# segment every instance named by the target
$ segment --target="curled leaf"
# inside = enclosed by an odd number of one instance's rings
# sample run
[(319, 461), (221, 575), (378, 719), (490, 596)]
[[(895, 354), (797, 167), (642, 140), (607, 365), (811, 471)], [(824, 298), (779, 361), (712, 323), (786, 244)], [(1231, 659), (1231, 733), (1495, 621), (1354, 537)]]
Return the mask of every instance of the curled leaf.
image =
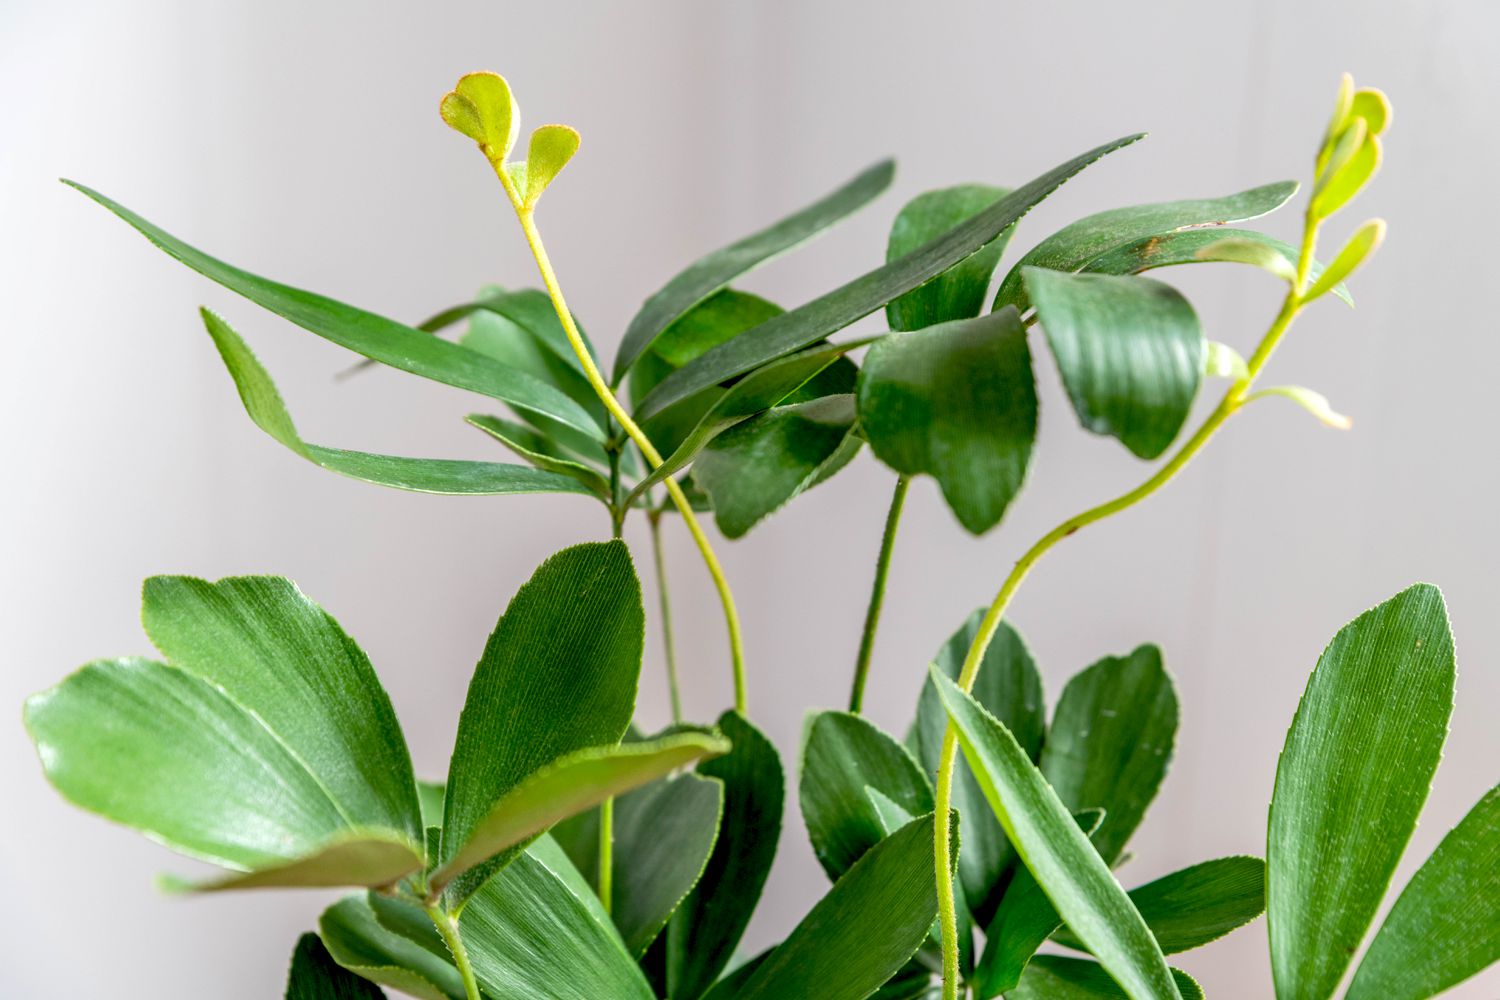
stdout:
[(1328, 124), (1316, 162), (1316, 173), (1321, 175), (1340, 136), (1344, 132), (1352, 112), (1354, 92), (1353, 78), (1346, 72), (1341, 74), (1339, 89), (1333, 113)]
[(538, 127), (531, 136), (521, 188), (525, 192), (524, 203), (526, 207), (533, 207), (546, 189), (577, 151), (580, 141), (579, 133), (568, 125), (550, 124)]
[(1211, 377), (1229, 378), (1236, 382), (1245, 381), (1249, 376), (1246, 363), (1242, 356), (1230, 346), (1221, 342), (1209, 341), (1206, 346), (1204, 373)]
[(491, 72), (475, 72), (462, 76), (453, 90), (444, 96), (440, 104), (440, 115), (449, 126), (474, 140), (492, 163), (502, 163), (514, 144), (519, 124), (519, 117), (509, 85), (503, 77)]
[(1352, 116), (1359, 117), (1365, 121), (1370, 135), (1380, 135), (1388, 128), (1392, 113), (1389, 99), (1383, 91), (1375, 88), (1361, 88), (1353, 94), (1350, 112)]
[(1302, 386), (1277, 386), (1261, 390), (1245, 398), (1244, 403), (1272, 396), (1281, 396), (1289, 399), (1310, 413), (1325, 425), (1336, 429), (1347, 430), (1352, 427), (1352, 419), (1335, 411), (1326, 397), (1320, 393)]

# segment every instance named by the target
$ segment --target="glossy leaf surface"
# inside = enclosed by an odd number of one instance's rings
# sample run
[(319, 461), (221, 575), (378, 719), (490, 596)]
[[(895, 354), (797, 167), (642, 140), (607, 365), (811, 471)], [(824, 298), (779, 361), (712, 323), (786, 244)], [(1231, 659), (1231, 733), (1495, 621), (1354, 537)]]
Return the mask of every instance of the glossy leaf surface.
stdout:
[[(1007, 1000), (1127, 1000), (1128, 995), (1100, 964), (1090, 961), (1051, 955), (1040, 955), (1030, 964), (1016, 989), (1007, 995)], [(1172, 975), (1183, 1000), (1204, 1000), (1204, 991), (1190, 976), (1178, 969), (1171, 969)]]
[[(330, 954), (342, 966), (365, 978), (424, 1000), (464, 1000), (463, 984), (457, 970), (445, 955), (437, 955), (421, 944), (381, 924), (367, 894), (344, 898), (327, 909), (319, 919), (319, 932)], [(425, 921), (427, 917), (418, 910), (418, 916)]]
[[(939, 323), (976, 316), (983, 310), (993, 273), (1013, 230), (1007, 230), (985, 247), (932, 280), (886, 304), (886, 314), (890, 329), (898, 331), (917, 330)], [(922, 193), (905, 205), (895, 219), (887, 244), (887, 262), (899, 259), (994, 204), (1010, 192), (1006, 189), (977, 184), (966, 184)]]
[(532, 429), (492, 415), (472, 414), (465, 418), (466, 422), (480, 430), (538, 469), (573, 479), (588, 492), (602, 499), (609, 497), (609, 480), (595, 469), (569, 457), (559, 448)]
[(385, 995), (377, 986), (347, 970), (334, 961), (316, 934), (307, 933), (300, 938), (293, 954), (285, 996), (286, 1000), (384, 1000)]

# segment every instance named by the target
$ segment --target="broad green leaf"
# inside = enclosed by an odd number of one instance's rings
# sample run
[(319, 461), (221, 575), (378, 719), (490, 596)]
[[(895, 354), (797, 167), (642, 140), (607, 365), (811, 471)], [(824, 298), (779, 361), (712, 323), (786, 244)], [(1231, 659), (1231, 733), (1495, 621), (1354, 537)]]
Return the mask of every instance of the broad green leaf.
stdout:
[(510, 848), (528, 842), (557, 822), (596, 806), (606, 799), (647, 784), (697, 760), (728, 751), (728, 741), (709, 733), (683, 732), (652, 741), (590, 747), (564, 755), (538, 769), (500, 795), (474, 825), (468, 838), (453, 850), (428, 880), (434, 890), (443, 888), (451, 879)]
[(1195, 199), (1133, 206), (1096, 213), (1068, 225), (1042, 241), (1020, 258), (1003, 279), (993, 309), (1014, 305), (1024, 313), (1029, 302), (1023, 282), (1023, 269), (1033, 267), (1066, 272), (1083, 270), (1089, 262), (1115, 249), (1144, 239), (1194, 227), (1215, 227), (1250, 220), (1270, 213), (1288, 202), (1298, 190), (1296, 182), (1284, 181), (1213, 199)]
[(1295, 263), (1287, 260), (1286, 256), (1263, 241), (1233, 236), (1222, 236), (1219, 240), (1201, 249), (1198, 253), (1202, 259), (1215, 261), (1241, 263), (1259, 268), (1289, 283), (1294, 283), (1296, 279)]
[(475, 72), (461, 76), (453, 91), (445, 95), (440, 104), (441, 115), (449, 126), (473, 139), (491, 162), (501, 163), (513, 147), (519, 127), (519, 113), (507, 80), (493, 72)]
[(239, 269), (191, 247), (126, 208), (83, 185), (65, 181), (121, 218), (165, 253), (199, 273), (318, 336), (377, 361), (417, 375), (499, 399), (520, 410), (557, 421), (602, 442), (604, 430), (586, 410), (555, 387), (525, 373), (514, 370), (483, 355), (411, 327), (321, 295), (283, 285)]
[(933, 867), (933, 821), (930, 815), (914, 821), (864, 854), (835, 884), (789, 936), (760, 963), (752, 977), (735, 996), (737, 1000), (864, 1000), (903, 966), (925, 939), (937, 912)]
[[(445, 865), (454, 861), (487, 822), (492, 805), (534, 773), (569, 753), (620, 741), (633, 714), (643, 646), (644, 617), (639, 584), (623, 541), (576, 545), (551, 556), (516, 593), (490, 637), (472, 679), (459, 724), (448, 779), (441, 849)], [(471, 869), (447, 888), (451, 905), (457, 905), (516, 851)]]
[(511, 464), (472, 461), (411, 458), (328, 448), (302, 441), (268, 372), (229, 324), (207, 309), (201, 310), (205, 325), (236, 385), (240, 398), (252, 420), (266, 433), (299, 456), (329, 470), (367, 482), (413, 491), (444, 494), (502, 494), (548, 492), (584, 492), (573, 477)]
[(1348, 1000), (1422, 1000), (1442, 992), (1500, 960), (1500, 788), (1492, 788), (1447, 835), (1401, 893), (1361, 963), (1348, 992)]
[(958, 732), (960, 743), (990, 804), (1020, 856), (1058, 912), (1132, 999), (1156, 998), (1175, 1000), (1180, 995), (1161, 952), (1139, 913), (1055, 791), (1006, 727), (934, 667), (930, 672)]
[(538, 127), (531, 135), (526, 162), (525, 181), (525, 206), (534, 207), (541, 195), (566, 165), (578, 149), (580, 138), (577, 131), (567, 125), (549, 124)]
[[(994, 271), (1013, 230), (1007, 230), (969, 258), (959, 262), (937, 277), (885, 305), (890, 329), (900, 331), (920, 329), (940, 323), (977, 316), (983, 309)], [(1011, 192), (1007, 189), (978, 184), (966, 184), (922, 193), (905, 205), (894, 221), (887, 245), (887, 262), (897, 260), (994, 204)]]
[[(1007, 1000), (1125, 1000), (1129, 996), (1101, 965), (1091, 961), (1051, 955), (1040, 955), (1030, 964), (1015, 990), (1007, 994)], [(1183, 1000), (1203, 1000), (1203, 989), (1186, 973), (1175, 968), (1170, 971)]]
[(463, 909), (459, 926), (484, 996), (493, 1000), (653, 1000), (653, 992), (593, 894), (562, 850), (545, 835), (481, 886)]
[[(1264, 911), (1264, 862), (1254, 857), (1234, 856), (1204, 862), (1170, 874), (1132, 890), (1128, 894), (1166, 955), (1173, 954), (1199, 947), (1223, 936), (1254, 919)], [(1081, 942), (1065, 929), (1052, 937), (1061, 944), (1081, 949)]]
[(724, 805), (718, 840), (697, 884), (676, 910), (666, 932), (667, 951), (666, 976), (670, 1000), (696, 1000), (705, 993), (729, 963), (759, 899), (776, 852), (781, 827), (784, 795), (784, 775), (775, 747), (739, 713), (731, 711), (721, 715), (717, 727), (734, 744), (729, 754), (700, 763), (696, 772), (723, 783)]
[(1270, 812), (1267, 848), (1267, 913), (1274, 979), (1279, 1000), (1323, 1000), (1332, 994), (1367, 930), (1416, 823), (1441, 754), (1453, 702), (1454, 649), (1446, 608), (1437, 588), (1419, 583), (1363, 614), (1341, 629), (1319, 658), (1290, 727), (1279, 762)]
[(585, 487), (588, 492), (608, 502), (610, 495), (609, 480), (595, 469), (570, 458), (558, 447), (535, 430), (492, 415), (472, 414), (465, 418), (466, 422), (482, 431), (540, 470), (568, 477)]
[(758, 522), (813, 485), (826, 479), (853, 458), (862, 442), (854, 435), (855, 409), (853, 394), (835, 394), (796, 404), (775, 407), (720, 434), (698, 455), (693, 467), (694, 479), (711, 499), (717, 525), (726, 538), (741, 538)]
[(886, 189), (894, 176), (894, 161), (885, 160), (871, 166), (833, 193), (760, 231), (712, 253), (695, 262), (647, 300), (627, 328), (614, 365), (614, 381), (618, 384), (637, 359), (652, 345), (654, 339), (688, 311), (751, 270), (812, 237), (866, 205)]
[(1340, 251), (1324, 274), (1314, 280), (1311, 286), (1304, 296), (1304, 301), (1310, 301), (1331, 290), (1349, 276), (1378, 248), (1385, 236), (1386, 224), (1383, 219), (1371, 219), (1359, 228)]
[(948, 504), (966, 530), (979, 535), (998, 523), (1023, 483), (1036, 432), (1037, 403), (1026, 332), (1014, 309), (910, 332), (890, 334), (875, 344), (865, 358), (857, 388), (860, 426), (877, 457), (903, 475), (931, 474), (938, 482)]
[(645, 399), (638, 401), (637, 412), (644, 419), (699, 391), (756, 368), (776, 358), (816, 342), (845, 327), (939, 275), (993, 241), (1071, 177), (1100, 158), (1142, 137), (1134, 134), (1106, 144), (1063, 163), (1017, 189), (987, 209), (909, 253), (712, 350), (665, 378)]
[(390, 929), (378, 920), (367, 894), (345, 897), (324, 911), (319, 921), (319, 932), (330, 954), (338, 964), (369, 980), (424, 1000), (464, 1000), (464, 989), (459, 973), (447, 957), (436, 955), (422, 945)]
[(1197, 316), (1188, 301), (1172, 287), (1144, 277), (1069, 273), (1028, 267), (1023, 276), (1075, 411), (1086, 430), (1116, 437), (1136, 456), (1151, 460), (1164, 452), (1186, 421), (1204, 370), (1205, 341)]
[(347, 970), (335, 962), (316, 934), (308, 933), (301, 936), (296, 946), (290, 967), (285, 995), (286, 1000), (384, 1000), (385, 995), (377, 986)]
[(887, 835), (879, 814), (866, 792), (867, 787), (876, 789), (914, 817), (933, 811), (932, 789), (908, 749), (861, 716), (828, 710), (817, 715), (809, 726), (802, 760), (799, 796), (802, 814), (817, 858), (832, 880), (841, 877), (858, 859)]
[(1069, 810), (1105, 809), (1104, 823), (1092, 839), (1105, 862), (1113, 865), (1153, 799), (1170, 763), (1178, 721), (1177, 697), (1156, 646), (1143, 645), (1125, 657), (1106, 657), (1073, 677), (1065, 687), (1055, 709), (1052, 724), (1040, 760), (1040, 771)]
[[(987, 649), (973, 692), (977, 701), (1006, 725), (1032, 760), (1040, 754), (1045, 726), (1045, 710), (1041, 678), (1021, 635), (1003, 620)], [(1004, 880), (1015, 859), (1014, 850), (987, 803), (967, 761), (957, 760), (951, 800), (963, 820), (963, 843), (957, 869), (968, 905), (978, 923), (986, 926), (994, 916), (1005, 884)], [(913, 731), (915, 750), (927, 777), (935, 782), (948, 716), (932, 680), (924, 678)], [(932, 662), (949, 678), (957, 680), (963, 661), (976, 636), (984, 612), (978, 608), (943, 645)]]

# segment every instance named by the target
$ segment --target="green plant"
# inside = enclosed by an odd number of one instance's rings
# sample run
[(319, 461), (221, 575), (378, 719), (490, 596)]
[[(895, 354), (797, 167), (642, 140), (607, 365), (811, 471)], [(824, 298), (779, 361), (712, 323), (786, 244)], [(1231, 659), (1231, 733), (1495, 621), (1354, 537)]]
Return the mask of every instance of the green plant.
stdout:
[[(1127, 892), (1112, 872), (1168, 770), (1180, 709), (1156, 647), (1104, 658), (1068, 681), (1048, 721), (1039, 671), (1004, 612), (1031, 567), (1062, 539), (1151, 495), (1184, 469), (1228, 419), (1257, 400), (1283, 395), (1333, 426), (1348, 426), (1316, 392), (1296, 386), (1256, 387), (1273, 352), (1303, 308), (1343, 286), (1383, 238), (1383, 222), (1364, 223), (1325, 268), (1314, 258), (1320, 228), (1374, 176), (1390, 111), (1383, 95), (1345, 82), (1319, 154), (1299, 247), (1230, 224), (1270, 213), (1296, 194), (1289, 181), (1214, 199), (1137, 206), (1091, 215), (1042, 240), (1005, 272), (988, 312), (989, 287), (1019, 220), (1073, 175), (1140, 136), (1104, 144), (1013, 190), (968, 184), (920, 194), (897, 214), (884, 265), (792, 311), (732, 287), (741, 276), (867, 204), (891, 182), (893, 166), (879, 163), (815, 204), (693, 264), (647, 300), (625, 332), (608, 376), (567, 305), (535, 220), (538, 201), (579, 147), (571, 128), (545, 124), (513, 163), (519, 113), (502, 77), (470, 73), (441, 102), (443, 120), (477, 144), (514, 209), (545, 291), (491, 289), (414, 327), (248, 273), (198, 251), (95, 191), (79, 187), (181, 262), (298, 325), (374, 361), (488, 396), (512, 411), (467, 418), (527, 464), (404, 458), (324, 447), (303, 441), (267, 372), (224, 318), (202, 317), (253, 421), (298, 456), (345, 475), (403, 489), (449, 494), (570, 493), (592, 496), (608, 511), (611, 539), (574, 545), (547, 560), (512, 599), (478, 658), (444, 782), (417, 781), (393, 709), (365, 655), (331, 617), (283, 578), (151, 578), (143, 591), (144, 630), (163, 658), (96, 661), (27, 703), (26, 720), (49, 778), (69, 800), (227, 871), (209, 882), (166, 881), (180, 892), (280, 886), (354, 886), (295, 947), (287, 997), (380, 997), (382, 987), (437, 1000), (555, 997), (740, 1000), (948, 996), (1193, 998), (1202, 990), (1165, 958), (1223, 936), (1266, 911), (1278, 997), (1321, 1000), (1334, 994), (1369, 927), (1422, 807), (1446, 731), (1455, 674), (1446, 613), (1435, 589), (1418, 585), (1354, 620), (1323, 653), (1288, 735), (1271, 806), (1267, 858), (1212, 858)], [(732, 539), (850, 463), (865, 444), (896, 476), (847, 710), (811, 717), (796, 779), (801, 814), (832, 888), (777, 947), (735, 958), (779, 844), (786, 782), (778, 751), (749, 721), (746, 659), (733, 596), (698, 513)], [(931, 474), (960, 524), (977, 535), (997, 526), (1026, 479), (1038, 417), (1028, 329), (1040, 324), (1081, 425), (1155, 461), (1181, 437), (1205, 375), (1229, 380), (1221, 400), (1140, 486), (1064, 521), (1024, 552), (991, 604), (969, 617), (933, 660), (904, 743), (861, 717), (884, 591), (911, 476)], [(1352, 977), (1349, 998), (1426, 998), (1487, 966), (1500, 951), (1500, 791), (1492, 791), (1448, 837), (1403, 891)], [(659, 536), (675, 516), (694, 538), (724, 608), (733, 705), (711, 728), (682, 721)], [(1143, 271), (1203, 261), (1250, 263), (1287, 283), (1279, 312), (1248, 359), (1206, 338), (1187, 299)], [(650, 526), (674, 724), (655, 736), (633, 729), (646, 606), (621, 530), (634, 511)], [(836, 343), (827, 338), (883, 307), (890, 332)], [(1037, 953), (1048, 941), (1088, 957)], [(467, 319), (457, 344), (436, 334)]]

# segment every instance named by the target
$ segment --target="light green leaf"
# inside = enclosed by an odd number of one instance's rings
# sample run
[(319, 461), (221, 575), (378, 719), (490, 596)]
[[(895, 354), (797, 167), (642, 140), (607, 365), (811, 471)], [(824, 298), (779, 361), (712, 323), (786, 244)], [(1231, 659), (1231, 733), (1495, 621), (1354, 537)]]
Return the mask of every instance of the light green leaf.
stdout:
[(1331, 290), (1354, 272), (1379, 247), (1386, 233), (1386, 223), (1381, 219), (1372, 219), (1363, 224), (1351, 237), (1334, 259), (1326, 272), (1315, 280), (1303, 297), (1305, 301), (1311, 301)]
[[(1008, 1000), (1125, 1000), (1129, 996), (1100, 964), (1090, 961), (1051, 955), (1040, 955), (1032, 962), (1015, 990), (1007, 995)], [(1183, 1000), (1203, 1000), (1203, 990), (1187, 973), (1175, 968), (1170, 971)]]
[(413, 871), (414, 844), (402, 837), (387, 831), (357, 829), (346, 832), (323, 844), (306, 856), (281, 864), (258, 868), (253, 871), (196, 881), (171, 875), (157, 876), (157, 888), (166, 893), (210, 892), (257, 888), (299, 887), (303, 888), (340, 887), (351, 885), (388, 885), (397, 880), (392, 872), (409, 873)]
[[(1009, 229), (970, 257), (958, 263), (934, 279), (886, 304), (886, 316), (891, 329), (900, 331), (920, 329), (943, 322), (977, 316), (983, 309), (992, 276), (1013, 230)], [(894, 220), (887, 247), (887, 262), (896, 260), (976, 215), (1010, 193), (1008, 189), (978, 184), (967, 184), (925, 192), (908, 202)]]
[(539, 469), (575, 480), (596, 497), (609, 501), (609, 480), (594, 469), (570, 458), (560, 448), (536, 431), (492, 415), (472, 414), (465, 418), (466, 422), (482, 431)]
[(1249, 374), (1247, 365), (1243, 357), (1229, 345), (1215, 341), (1207, 341), (1206, 346), (1204, 373), (1211, 377), (1227, 378), (1235, 382), (1242, 382), (1248, 380)]
[(1366, 186), (1378, 170), (1382, 160), (1383, 150), (1381, 141), (1373, 135), (1365, 135), (1363, 141), (1347, 161), (1338, 166), (1336, 159), (1330, 161), (1329, 172), (1313, 198), (1311, 211), (1317, 218), (1326, 219), (1339, 211)]
[(827, 711), (817, 714), (809, 727), (802, 760), (799, 796), (802, 814), (817, 858), (832, 880), (841, 877), (857, 860), (887, 835), (879, 814), (866, 792), (867, 786), (884, 794), (913, 817), (933, 812), (932, 788), (907, 748), (862, 717), (844, 712)]
[(1042, 774), (1005, 727), (934, 667), (930, 672), (957, 729), (962, 748), (1000, 822), (1021, 857), (1058, 912), (1133, 1000), (1152, 998), (1175, 1000), (1180, 995), (1155, 939), (1101, 857)]
[(345, 897), (324, 911), (319, 921), (319, 932), (330, 954), (338, 964), (369, 980), (424, 1000), (464, 1000), (464, 989), (459, 973), (447, 957), (436, 955), (425, 947), (387, 927), (379, 921), (367, 895)]
[(937, 480), (951, 509), (965, 529), (978, 535), (998, 523), (1023, 482), (1036, 432), (1036, 396), (1025, 330), (1013, 309), (912, 332), (890, 334), (872, 347), (861, 370), (857, 389), (860, 426), (877, 457), (902, 475), (930, 474)]
[(1392, 113), (1391, 105), (1387, 96), (1383, 91), (1375, 88), (1362, 88), (1354, 92), (1351, 102), (1350, 115), (1364, 119), (1369, 134), (1378, 136), (1388, 128)]
[(911, 252), (757, 328), (711, 350), (664, 379), (646, 398), (638, 401), (637, 414), (645, 419), (696, 393), (827, 337), (942, 273), (990, 243), (1067, 180), (1098, 159), (1142, 137), (1135, 134), (1106, 144), (1064, 163), (1020, 187), (984, 211)]
[[(448, 778), (442, 844), (443, 861), (450, 864), (487, 822), (493, 804), (537, 771), (571, 752), (620, 741), (633, 713), (643, 646), (644, 617), (639, 584), (623, 541), (576, 545), (551, 556), (517, 592), (490, 637), (473, 677), (460, 721)], [(471, 869), (447, 887), (450, 906), (457, 906), (516, 851)]]
[(1308, 412), (1326, 426), (1340, 430), (1349, 430), (1352, 426), (1352, 421), (1349, 417), (1334, 410), (1329, 400), (1323, 394), (1302, 386), (1275, 386), (1256, 391), (1243, 399), (1241, 405), (1247, 404), (1259, 399), (1274, 397), (1287, 398)]
[(684, 314), (736, 279), (778, 255), (802, 243), (866, 205), (886, 189), (894, 176), (894, 161), (885, 160), (871, 166), (833, 193), (772, 225), (696, 261), (648, 299), (630, 323), (623, 338), (614, 367), (614, 382), (618, 384), (638, 358), (652, 345), (654, 340)]
[(384, 1000), (385, 995), (377, 986), (347, 970), (335, 962), (316, 934), (307, 933), (301, 936), (293, 954), (285, 996), (286, 1000)]
[(1126, 657), (1106, 657), (1073, 677), (1062, 691), (1040, 760), (1040, 769), (1061, 801), (1072, 811), (1101, 807), (1106, 812), (1103, 824), (1093, 839), (1102, 858), (1111, 865), (1119, 858), (1163, 780), (1172, 755), (1178, 720), (1178, 700), (1157, 648), (1144, 644)]
[(817, 904), (792, 933), (759, 964), (751, 978), (735, 996), (736, 1000), (863, 1000), (901, 968), (924, 941), (937, 912), (933, 867), (933, 822), (930, 815), (914, 821), (864, 854)]
[(549, 123), (534, 130), (530, 139), (526, 163), (524, 205), (533, 209), (542, 194), (566, 165), (578, 149), (580, 140), (578, 132), (569, 126)]
[(1347, 994), (1349, 1000), (1423, 1000), (1444, 991), (1500, 960), (1500, 785), (1487, 792), (1443, 840), (1401, 893), (1362, 961)]
[(724, 807), (718, 840), (696, 886), (674, 913), (666, 933), (666, 978), (670, 1000), (699, 1000), (729, 963), (759, 899), (776, 852), (782, 820), (785, 777), (774, 745), (739, 713), (731, 711), (721, 715), (717, 726), (734, 745), (729, 754), (700, 763), (697, 773), (720, 781), (724, 788)]
[(429, 883), (434, 891), (441, 889), (455, 877), (518, 844), (526, 843), (562, 819), (592, 808), (608, 798), (645, 785), (699, 759), (728, 752), (729, 742), (710, 733), (682, 732), (651, 741), (590, 747), (569, 753), (539, 768), (501, 794), (475, 823), (468, 838), (448, 853), (445, 862), (430, 875)]
[(583, 407), (551, 385), (431, 334), (317, 294), (286, 286), (239, 269), (191, 247), (122, 206), (83, 185), (65, 182), (119, 216), (165, 253), (199, 273), (318, 336), (377, 361), (420, 376), (499, 399), (521, 410), (558, 421), (597, 440), (604, 440), (604, 430)]
[(1090, 261), (1120, 247), (1192, 227), (1216, 227), (1260, 217), (1278, 209), (1293, 197), (1299, 185), (1291, 181), (1283, 181), (1214, 199), (1195, 199), (1133, 206), (1100, 212), (1072, 223), (1042, 241), (1020, 259), (1002, 281), (993, 309), (1012, 304), (1024, 312), (1028, 304), (1027, 291), (1023, 285), (1023, 269), (1033, 267), (1069, 272), (1085, 269)]
[(1205, 342), (1197, 316), (1185, 298), (1172, 287), (1147, 278), (1068, 273), (1028, 267), (1023, 275), (1075, 411), (1086, 430), (1117, 437), (1138, 458), (1153, 459), (1165, 451), (1186, 421), (1203, 374)]
[(1226, 236), (1198, 250), (1197, 256), (1202, 260), (1240, 263), (1258, 267), (1289, 283), (1296, 282), (1296, 265), (1275, 248), (1262, 241), (1234, 236)]
[(519, 128), (519, 114), (508, 83), (502, 76), (491, 72), (476, 72), (462, 75), (454, 89), (440, 101), (440, 113), (447, 124), (475, 141), (493, 163), (502, 163), (514, 144)]
[(1267, 851), (1267, 912), (1274, 978), (1279, 1000), (1324, 1000), (1332, 994), (1364, 936), (1414, 828), (1440, 757), (1453, 704), (1454, 672), (1453, 642), (1443, 598), (1434, 586), (1419, 583), (1361, 615), (1341, 630), (1319, 658), (1295, 715), (1280, 758), (1270, 812)]

